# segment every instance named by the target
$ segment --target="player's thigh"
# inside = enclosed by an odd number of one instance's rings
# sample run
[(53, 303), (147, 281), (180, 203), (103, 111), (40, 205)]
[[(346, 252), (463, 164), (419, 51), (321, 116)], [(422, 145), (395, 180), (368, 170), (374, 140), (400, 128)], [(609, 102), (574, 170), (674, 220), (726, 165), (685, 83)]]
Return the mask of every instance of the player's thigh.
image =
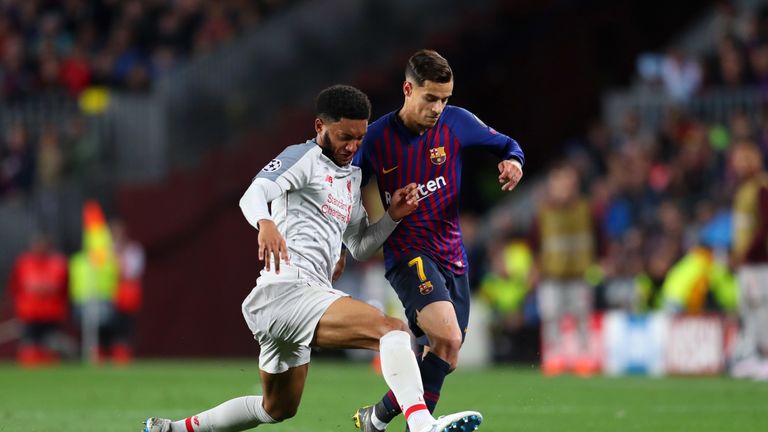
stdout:
[(321, 318), (316, 328), (313, 342), (313, 346), (325, 348), (360, 348), (378, 350), (380, 337), (392, 330), (406, 330), (407, 328), (403, 322), (395, 318), (389, 317), (371, 305), (349, 297), (342, 297), (332, 303), (327, 309)]
[(417, 323), (419, 327), (427, 336), (433, 346), (436, 342), (449, 341), (454, 341), (461, 343), (463, 333), (460, 328), (455, 309), (453, 303), (446, 301), (437, 301), (427, 305), (417, 313)]
[(442, 272), (440, 268), (429, 256), (418, 253), (412, 253), (403, 258), (398, 264), (387, 272), (386, 277), (396, 292), (404, 307), (406, 316), (411, 330), (416, 337), (421, 339), (420, 344), (427, 344), (426, 338), (420, 338), (426, 333), (418, 323), (418, 315), (428, 306), (434, 303), (445, 302), (451, 303), (452, 301), (446, 277)]
[(263, 405), (268, 414), (276, 420), (280, 421), (292, 417), (296, 414), (300, 403), (308, 373), (308, 363), (299, 366), (293, 367), (284, 372), (275, 374), (260, 370), (260, 375), (262, 383), (263, 399)]

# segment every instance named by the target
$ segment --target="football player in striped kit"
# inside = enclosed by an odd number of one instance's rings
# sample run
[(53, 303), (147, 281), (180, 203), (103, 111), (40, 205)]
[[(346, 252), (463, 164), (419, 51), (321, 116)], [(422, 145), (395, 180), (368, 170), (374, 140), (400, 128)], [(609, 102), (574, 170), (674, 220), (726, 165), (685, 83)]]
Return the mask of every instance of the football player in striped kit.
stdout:
[[(467, 110), (447, 103), (453, 91), (453, 74), (447, 60), (434, 51), (420, 50), (410, 57), (405, 69), (404, 106), (373, 122), (353, 163), (362, 169), (363, 185), (372, 174), (376, 176), (382, 202), (386, 209), (393, 204), (393, 192), (409, 183), (417, 184), (420, 206), (414, 213), (406, 217), (384, 244), (386, 276), (404, 306), (410, 329), (417, 338), (420, 348), (417, 356), (424, 385), (426, 403), (431, 411), (435, 408), (445, 376), (456, 368), (469, 317), (469, 290), (467, 274), (467, 258), (459, 225), (458, 201), (462, 166), (461, 150), (470, 147), (481, 147), (497, 155), (501, 160), (498, 165), (501, 188), (505, 191), (513, 190), (522, 177), (523, 151), (515, 140), (489, 127)], [(356, 426), (367, 432), (380, 432), (402, 409), (394, 393), (389, 391), (377, 405), (360, 408), (353, 417)]]

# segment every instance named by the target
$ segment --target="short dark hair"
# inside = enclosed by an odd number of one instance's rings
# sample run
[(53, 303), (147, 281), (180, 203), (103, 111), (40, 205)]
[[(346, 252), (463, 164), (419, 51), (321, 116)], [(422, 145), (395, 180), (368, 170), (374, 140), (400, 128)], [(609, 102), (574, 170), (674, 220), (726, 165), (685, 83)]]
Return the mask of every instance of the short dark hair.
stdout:
[(347, 85), (333, 85), (320, 92), (316, 100), (316, 108), (317, 116), (325, 121), (336, 122), (344, 118), (355, 120), (369, 120), (371, 113), (371, 104), (366, 94), (354, 87)]
[(412, 81), (421, 87), (425, 81), (430, 81), (438, 83), (449, 83), (453, 78), (452, 70), (447, 60), (435, 51), (426, 49), (422, 49), (413, 54), (408, 61), (405, 70), (405, 75), (406, 79)]

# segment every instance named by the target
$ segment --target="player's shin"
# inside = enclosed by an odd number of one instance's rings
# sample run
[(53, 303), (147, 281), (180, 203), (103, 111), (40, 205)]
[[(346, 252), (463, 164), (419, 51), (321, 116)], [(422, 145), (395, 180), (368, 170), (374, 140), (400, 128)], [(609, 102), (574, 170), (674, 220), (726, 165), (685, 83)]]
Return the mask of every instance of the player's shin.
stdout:
[(391, 331), (382, 337), (380, 341), (381, 366), (384, 379), (396, 397), (404, 414), (411, 431), (419, 431), (423, 429), (434, 421), (425, 404), (423, 395), (424, 391), (418, 365), (411, 349), (410, 335), (402, 331)]
[(173, 422), (171, 432), (218, 432), (222, 431), (231, 432), (242, 431), (253, 428), (261, 424), (272, 423), (277, 423), (264, 409), (262, 404), (263, 396), (245, 396), (230, 400), (197, 415)]

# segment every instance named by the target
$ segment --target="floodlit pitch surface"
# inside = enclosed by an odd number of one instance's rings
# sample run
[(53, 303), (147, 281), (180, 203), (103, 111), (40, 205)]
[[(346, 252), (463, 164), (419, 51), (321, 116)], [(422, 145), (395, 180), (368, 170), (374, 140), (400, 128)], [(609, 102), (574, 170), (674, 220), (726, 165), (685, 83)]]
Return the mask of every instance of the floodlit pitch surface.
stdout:
[[(768, 430), (768, 382), (738, 381), (723, 377), (693, 378), (598, 377), (586, 379), (574, 377), (544, 378), (534, 369), (499, 367), (483, 370), (460, 370), (447, 378), (438, 412), (472, 409), (480, 410), (487, 418), (480, 430), (491, 432), (530, 431), (534, 432), (667, 431), (723, 432)], [(153, 415), (178, 418), (195, 413), (233, 397), (260, 392), (256, 361), (187, 361), (183, 362), (141, 362), (127, 368), (67, 366), (24, 371), (9, 363), (0, 364), (0, 432), (71, 432), (140, 431), (143, 418)], [(282, 424), (262, 426), (263, 431), (330, 432), (355, 431), (350, 416), (359, 405), (375, 401), (386, 390), (382, 380), (364, 364), (319, 362), (311, 366), (308, 382), (298, 416)], [(404, 431), (401, 417), (389, 427), (389, 431)]]

